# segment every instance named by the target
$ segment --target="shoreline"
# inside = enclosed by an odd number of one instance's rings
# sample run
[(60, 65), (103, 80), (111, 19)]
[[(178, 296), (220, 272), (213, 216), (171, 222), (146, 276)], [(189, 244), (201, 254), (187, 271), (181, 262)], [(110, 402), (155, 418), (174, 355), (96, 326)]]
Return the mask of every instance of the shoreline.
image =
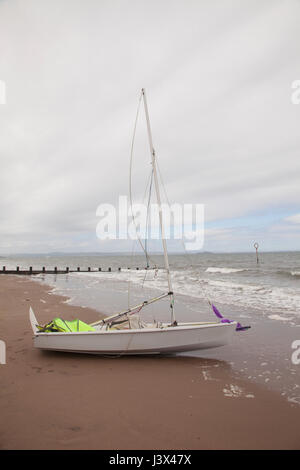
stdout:
[[(292, 351), (291, 345), (299, 336), (297, 327), (289, 322), (275, 321), (269, 319), (269, 314), (253, 308), (240, 307), (226, 302), (222, 303), (218, 302), (217, 306), (225, 317), (251, 325), (251, 330), (235, 334), (230, 345), (223, 348), (195, 351), (177, 354), (188, 356), (224, 360), (230, 363), (234, 371), (243, 377), (281, 394), (288, 401), (300, 404), (300, 369), (292, 363), (291, 357)], [(123, 310), (128, 303), (128, 286), (126, 281), (110, 280), (104, 277), (81, 275), (76, 274), (63, 276), (37, 276), (33, 280), (43, 285), (47, 284), (53, 287), (53, 293), (68, 297), (68, 305), (88, 307), (100, 312), (99, 305), (107, 316)], [(184, 294), (176, 294), (176, 318), (180, 321), (198, 321), (200, 315), (203, 321), (215, 321), (215, 316), (205, 300), (188, 296)], [(144, 299), (159, 295), (164, 291), (146, 285), (141, 291), (138, 284), (132, 284), (130, 290), (132, 304), (140, 304)], [(142, 314), (144, 319), (151, 322), (155, 318), (168, 321), (169, 306), (164, 301), (144, 310)]]
[(99, 318), (99, 312), (88, 308), (72, 306), (66, 302), (66, 297), (52, 293), (52, 287), (18, 276), (7, 275), (0, 278), (0, 339), (5, 341), (7, 354), (6, 365), (0, 365), (0, 410), (1, 414), (0, 435), (0, 448), (5, 449), (279, 449), (300, 449), (300, 407), (287, 402), (279, 394), (238, 376), (225, 360), (182, 356), (106, 358), (97, 356), (38, 351), (33, 348), (32, 333), (28, 316), (29, 305), (33, 307), (40, 322), (47, 322), (58, 315), (68, 319), (79, 318), (89, 323)]

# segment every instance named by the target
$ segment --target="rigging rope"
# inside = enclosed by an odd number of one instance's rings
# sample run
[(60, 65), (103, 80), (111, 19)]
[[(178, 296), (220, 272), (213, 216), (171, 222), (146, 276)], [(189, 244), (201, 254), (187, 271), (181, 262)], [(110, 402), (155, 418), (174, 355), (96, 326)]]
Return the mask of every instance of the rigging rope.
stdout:
[[(147, 244), (146, 240), (148, 235), (149, 210), (150, 206), (152, 184), (154, 172), (154, 167), (152, 169), (148, 202), (147, 209), (146, 225), (145, 242), (145, 247), (143, 244), (140, 236), (137, 229), (137, 225), (134, 213), (133, 212), (133, 207), (132, 184), (132, 174), (133, 152), (135, 139), (137, 126), (139, 115), (142, 99), (144, 96), (144, 90), (142, 89), (139, 99), (136, 115), (132, 139), (130, 157), (129, 182), (129, 191), (130, 205), (132, 220), (135, 226), (137, 239), (146, 257), (147, 267), (149, 267), (149, 262), (151, 259), (147, 251)], [(171, 301), (170, 306), (173, 312), (173, 306), (174, 305), (173, 292), (169, 291), (167, 295), (171, 295)], [(130, 302), (130, 282), (129, 280), (128, 299), (128, 307)], [(147, 118), (147, 111), (145, 103), (145, 108), (146, 116)], [(154, 261), (154, 267), (157, 269), (156, 263)], [(147, 271), (144, 280), (145, 281), (147, 275)], [(169, 285), (170, 287), (170, 281), (168, 281)], [(156, 276), (156, 270), (155, 272), (155, 278)], [(172, 318), (174, 317), (172, 312)], [(153, 167), (153, 162), (151, 166)]]
[[(136, 230), (137, 238), (142, 249), (145, 254), (147, 262), (149, 260), (153, 262), (155, 266), (155, 262), (151, 259), (146, 250), (138, 233), (137, 228), (136, 220), (133, 211), (133, 206), (132, 185), (132, 174), (133, 152), (135, 139), (138, 120), (143, 93), (141, 92), (139, 99), (136, 116), (135, 121), (133, 134), (131, 146), (130, 159), (129, 181), (129, 190), (130, 206), (132, 219), (134, 223)], [(151, 186), (152, 188), (152, 184), (151, 182)], [(151, 178), (152, 180), (152, 175)]]
[[(149, 216), (149, 204), (151, 196), (152, 182), (153, 174), (153, 170), (151, 167), (151, 171), (149, 176), (147, 182), (143, 198), (143, 202), (144, 204), (148, 190), (148, 186), (149, 188), (149, 195), (147, 211), (146, 226), (145, 234), (147, 234), (148, 229), (147, 224), (147, 223)], [(130, 301), (131, 281), (130, 277), (129, 275), (128, 286), (128, 309), (130, 306)], [(145, 238), (145, 250), (146, 254), (147, 268), (149, 267), (150, 256), (148, 255), (146, 244), (147, 238)], [(133, 241), (132, 245), (131, 258), (131, 262), (132, 262), (135, 250), (135, 241)], [(142, 285), (143, 288), (148, 272), (146, 269)], [(155, 263), (155, 268), (157, 268), (156, 265)]]
[[(145, 237), (145, 246), (144, 246), (137, 229), (137, 225), (135, 216), (133, 212), (133, 206), (132, 183), (132, 174), (133, 154), (136, 132), (142, 99), (143, 93), (141, 92), (138, 103), (134, 126), (134, 127), (131, 145), (130, 159), (129, 180), (129, 189), (130, 207), (132, 219), (135, 226), (137, 238), (140, 245), (145, 255), (146, 259), (147, 268), (149, 268), (149, 262), (152, 262), (155, 268), (157, 268), (155, 261), (150, 257), (147, 251), (147, 239), (149, 216), (149, 212), (151, 196), (153, 177), (153, 168), (151, 168), (151, 173), (148, 179), (144, 195), (143, 202), (145, 201), (147, 192), (149, 185), (149, 194), (148, 199), (146, 220)], [(130, 291), (131, 281), (129, 278), (128, 285), (128, 309), (130, 304)], [(133, 242), (132, 250), (131, 255), (131, 260), (133, 257), (135, 247), (135, 243)], [(143, 285), (146, 279), (147, 272), (146, 271), (143, 283)]]
[(147, 245), (149, 225), (149, 213), (151, 198), (152, 189), (153, 179), (153, 169), (152, 167), (151, 173), (151, 177), (150, 182), (148, 199), (147, 208), (146, 222), (145, 233), (145, 249), (147, 265), (147, 268), (149, 268), (149, 260), (150, 260), (149, 256), (147, 252)]
[[(168, 206), (170, 207), (170, 202), (168, 198), (164, 183), (160, 169), (158, 159), (156, 159), (156, 160), (158, 171), (159, 176), (161, 184)], [(189, 260), (191, 266), (192, 268), (193, 262), (191, 258), (186, 249), (185, 244), (182, 238), (181, 237), (181, 241), (184, 251), (185, 255)], [(212, 306), (212, 302), (208, 296), (207, 292), (204, 286), (201, 286), (204, 296), (209, 305)]]

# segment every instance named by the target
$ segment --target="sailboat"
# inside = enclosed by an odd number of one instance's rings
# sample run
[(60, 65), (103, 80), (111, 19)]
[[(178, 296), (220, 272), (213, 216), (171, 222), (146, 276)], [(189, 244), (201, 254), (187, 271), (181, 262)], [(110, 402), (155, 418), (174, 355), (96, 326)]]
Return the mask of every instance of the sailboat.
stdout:
[[(88, 325), (78, 320), (67, 322), (58, 318), (41, 328), (31, 307), (29, 313), (30, 321), (34, 336), (34, 346), (38, 349), (82, 353), (109, 355), (166, 354), (219, 347), (227, 344), (231, 339), (235, 331), (247, 329), (235, 321), (231, 321), (223, 317), (215, 306), (210, 304), (219, 321), (209, 322), (176, 322), (174, 307), (174, 297), (162, 214), (160, 188), (157, 172), (156, 156), (153, 144), (145, 88), (141, 90), (146, 118), (155, 190), (159, 212), (159, 220), (164, 257), (164, 263), (168, 284), (168, 291), (155, 298), (147, 300), (142, 303)], [(165, 298), (169, 298), (171, 315), (170, 322), (162, 322), (148, 323), (141, 321), (140, 312), (149, 305)]]

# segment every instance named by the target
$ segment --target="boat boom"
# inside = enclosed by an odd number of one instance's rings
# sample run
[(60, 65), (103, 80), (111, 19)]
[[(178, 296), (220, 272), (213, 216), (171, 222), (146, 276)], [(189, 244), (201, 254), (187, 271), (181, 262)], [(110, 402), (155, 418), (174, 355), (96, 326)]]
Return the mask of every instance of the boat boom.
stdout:
[(100, 324), (105, 324), (117, 319), (125, 315), (127, 315), (135, 311), (155, 302), (164, 298), (172, 294), (173, 293), (169, 292), (163, 294), (158, 297), (147, 300), (142, 303), (128, 309), (119, 313), (109, 316), (90, 324), (90, 326), (94, 326)]

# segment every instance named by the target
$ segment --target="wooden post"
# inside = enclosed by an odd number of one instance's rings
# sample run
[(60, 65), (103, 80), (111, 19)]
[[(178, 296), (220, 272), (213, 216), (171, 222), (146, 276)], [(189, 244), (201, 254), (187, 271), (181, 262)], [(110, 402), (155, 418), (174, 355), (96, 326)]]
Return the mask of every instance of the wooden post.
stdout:
[(259, 260), (258, 253), (259, 244), (256, 242), (254, 243), (254, 247), (256, 250), (256, 258), (257, 264), (259, 264)]

